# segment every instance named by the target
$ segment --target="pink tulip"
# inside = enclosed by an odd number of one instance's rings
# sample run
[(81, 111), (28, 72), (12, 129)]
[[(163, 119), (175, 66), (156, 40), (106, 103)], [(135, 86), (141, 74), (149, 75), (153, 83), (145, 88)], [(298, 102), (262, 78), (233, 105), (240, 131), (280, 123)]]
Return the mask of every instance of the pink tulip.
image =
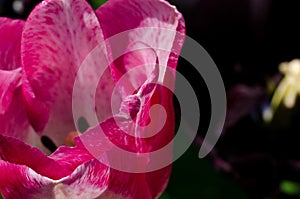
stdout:
[[(183, 18), (176, 9), (163, 0), (111, 0), (95, 11), (83, 0), (46, 0), (39, 4), (31, 13), (26, 22), (4, 18), (0, 18), (0, 173), (0, 190), (4, 198), (121, 198), (144, 199), (158, 198), (166, 186), (170, 175), (171, 165), (148, 171), (147, 166), (161, 161), (151, 157), (151, 152), (161, 148), (172, 140), (174, 133), (174, 112), (172, 102), (172, 90), (164, 89), (164, 84), (174, 85), (175, 72), (169, 73), (165, 66), (173, 71), (176, 69), (178, 54), (182, 46), (185, 30)], [(79, 126), (73, 117), (80, 113), (90, 126), (83, 134), (74, 138), (74, 146), (66, 146)], [(150, 118), (151, 107), (155, 104), (159, 104), (164, 108), (166, 117), (162, 128), (158, 128), (163, 113)], [(117, 155), (116, 147), (137, 155), (144, 154), (141, 162)], [(49, 138), (58, 148), (51, 154), (41, 142), (40, 136)], [(95, 103), (93, 109), (97, 118), (97, 124), (90, 116), (90, 101)], [(143, 168), (138, 172), (131, 172), (129, 168), (117, 169), (118, 165), (122, 167)], [(133, 46), (142, 46), (141, 50), (127, 51)], [(162, 158), (172, 156), (171, 152), (162, 154)], [(97, 84), (94, 94), (90, 88)], [(117, 57), (120, 49), (126, 52)], [(74, 88), (82, 92), (74, 94)], [(157, 128), (159, 132), (151, 135)]]

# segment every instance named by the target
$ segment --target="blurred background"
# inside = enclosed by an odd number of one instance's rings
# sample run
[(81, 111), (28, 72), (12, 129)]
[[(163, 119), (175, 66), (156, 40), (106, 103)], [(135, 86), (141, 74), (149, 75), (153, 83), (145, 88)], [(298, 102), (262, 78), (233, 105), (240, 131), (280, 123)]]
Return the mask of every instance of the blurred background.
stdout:
[[(184, 16), (187, 28), (187, 35), (194, 39), (203, 46), (213, 59), (221, 73), (226, 87), (228, 104), (226, 123), (221, 137), (214, 149), (205, 159), (198, 159), (198, 152), (210, 120), (210, 102), (208, 90), (200, 74), (184, 60), (180, 59), (178, 69), (190, 82), (197, 94), (200, 104), (201, 118), (199, 131), (194, 143), (184, 155), (174, 163), (172, 175), (167, 189), (160, 199), (196, 198), (207, 199), (292, 199), (300, 198), (300, 128), (300, 108), (298, 100), (288, 108), (281, 101), (276, 105), (272, 104), (272, 100), (285, 97), (295, 86), (297, 89), (297, 80), (286, 86), (284, 92), (277, 89), (286, 82), (284, 77), (290, 75), (300, 82), (300, 74), (289, 74), (285, 76), (278, 68), (282, 62), (287, 62), (300, 57), (300, 32), (298, 28), (300, 20), (300, 1), (277, 0), (170, 0)], [(0, 0), (0, 16), (25, 19), (39, 0)], [(90, 1), (95, 7), (98, 2)], [(268, 111), (272, 111), (271, 118)]]

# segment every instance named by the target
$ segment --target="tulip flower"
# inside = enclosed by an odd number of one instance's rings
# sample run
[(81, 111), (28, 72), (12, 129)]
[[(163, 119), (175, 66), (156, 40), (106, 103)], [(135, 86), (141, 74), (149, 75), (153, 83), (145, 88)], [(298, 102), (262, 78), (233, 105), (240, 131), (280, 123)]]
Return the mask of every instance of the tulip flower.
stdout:
[[(150, 153), (164, 146), (172, 140), (174, 133), (174, 112), (172, 102), (172, 90), (164, 89), (164, 84), (174, 85), (175, 71), (179, 52), (182, 47), (185, 29), (182, 16), (176, 9), (163, 0), (115, 0), (109, 1), (95, 11), (83, 0), (46, 0), (36, 6), (25, 22), (3, 18), (0, 19), (0, 36), (5, 35), (5, 39), (0, 38), (1, 43), (0, 52), (1, 57), (0, 64), (0, 120), (0, 190), (4, 198), (146, 198), (158, 198), (167, 185), (171, 169), (170, 165), (154, 170), (147, 170), (147, 165), (159, 162)], [(142, 161), (126, 160), (127, 156), (120, 156), (113, 150), (119, 148), (142, 157)], [(164, 113), (151, 117), (151, 107), (157, 103), (164, 108)], [(45, 138), (55, 148), (48, 151), (41, 144)], [(78, 132), (80, 128), (80, 120), (90, 127), (83, 132)], [(125, 167), (120, 169), (117, 165), (141, 168), (137, 173)], [(161, 128), (155, 128), (160, 125), (163, 116), (167, 118)], [(89, 114), (94, 111), (98, 121), (95, 121)], [(171, 151), (161, 157), (172, 156)], [(92, 100), (95, 107), (90, 108)]]

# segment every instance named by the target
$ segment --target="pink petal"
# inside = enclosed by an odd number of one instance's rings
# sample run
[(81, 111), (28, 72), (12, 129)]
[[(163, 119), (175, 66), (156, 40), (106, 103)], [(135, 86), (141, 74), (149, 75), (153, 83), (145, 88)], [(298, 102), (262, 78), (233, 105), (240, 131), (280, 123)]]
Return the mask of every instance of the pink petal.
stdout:
[(70, 176), (56, 181), (40, 175), (28, 167), (9, 163), (4, 161), (0, 160), (0, 171), (1, 175), (0, 182), (0, 190), (4, 197), (8, 199), (22, 198), (26, 199), (39, 198), (47, 199), (58, 198), (72, 198), (76, 199), (85, 198), (95, 198), (102, 194), (106, 190), (109, 179), (109, 168), (98, 162), (98, 160), (92, 160), (78, 167)]
[(0, 17), (0, 58), (1, 56), (0, 63), (0, 70), (10, 70), (15, 69), (19, 67), (21, 67), (20, 58), (20, 52), (21, 36), (24, 24), (24, 21), (20, 20), (14, 20), (7, 18)]
[(84, 147), (76, 146), (74, 147), (60, 146), (56, 151), (49, 156), (49, 157), (62, 167), (62, 168), (72, 171), (76, 168), (81, 164), (90, 160), (94, 158)]
[[(32, 124), (36, 130), (41, 131), (44, 129), (43, 133), (52, 139), (57, 146), (63, 144), (64, 139), (69, 132), (75, 130), (72, 112), (72, 92), (77, 71), (93, 49), (103, 43), (103, 37), (98, 20), (93, 10), (87, 2), (80, 0), (49, 0), (41, 3), (31, 13), (25, 25), (22, 40), (21, 55), (25, 73), (25, 78), (23, 88), (29, 116)], [(91, 60), (94, 65), (90, 66), (90, 76), (84, 75), (80, 82), (80, 86), (83, 87), (90, 82), (95, 83), (94, 79), (97, 78), (95, 71), (104, 69), (98, 57), (105, 56), (105, 50), (100, 52), (101, 54)], [(108, 110), (106, 93), (107, 87), (102, 90), (100, 101), (97, 103), (99, 111), (106, 117)], [(113, 83), (110, 77), (110, 73), (104, 76), (105, 81), (108, 85)], [(89, 96), (73, 96), (73, 97), (81, 99)], [(83, 95), (86, 93), (78, 93)]]
[[(120, 79), (122, 75), (127, 74), (129, 81), (135, 89), (142, 85), (149, 77), (154, 69), (155, 63), (160, 65), (158, 80), (161, 84), (164, 80), (164, 71), (166, 66), (175, 68), (177, 64), (178, 55), (183, 44), (185, 29), (184, 21), (181, 14), (173, 7), (166, 2), (161, 0), (157, 1), (147, 0), (142, 1), (136, 0), (131, 1), (117, 0), (115, 1), (109, 1), (98, 9), (96, 12), (100, 22), (105, 38), (109, 40), (112, 53), (112, 58), (115, 62), (111, 67), (113, 76), (116, 82)], [(121, 92), (126, 91), (128, 84), (120, 87)], [(133, 72), (129, 72), (132, 68), (136, 68)], [(125, 93), (128, 95), (133, 93)]]
[(28, 121), (22, 97), (21, 84), (21, 78), (22, 74), (21, 70), (20, 55), (21, 35), (23, 30), (24, 21), (20, 20), (14, 20), (0, 17), (0, 64), (0, 130), (1, 134), (19, 138), (26, 142), (26, 143), (31, 144), (45, 150), (42, 145), (39, 139), (36, 139), (36, 136)]
[[(26, 114), (24, 111), (20, 90), (21, 82), (21, 77), (20, 50), (21, 36), (24, 24), (24, 21), (20, 20), (13, 20), (8, 18), (4, 18), (0, 17), (0, 61), (0, 130), (1, 134), (3, 134), (21, 138), (22, 139), (26, 138), (27, 132), (23, 129), (28, 129), (29, 125), (26, 118)], [(15, 122), (18, 122), (19, 126), (17, 127)]]
[[(124, 118), (118, 117), (114, 117), (116, 118), (111, 118), (103, 122), (99, 126), (89, 130), (80, 136), (80, 140), (82, 143), (91, 153), (95, 158), (101, 157), (102, 151), (102, 146), (106, 144), (108, 150), (107, 152), (109, 160), (109, 164), (114, 164), (114, 166), (126, 168), (127, 167), (132, 167), (133, 170), (135, 166), (140, 165), (139, 168), (142, 169), (146, 166), (147, 158), (144, 160), (138, 161), (125, 154), (120, 154), (116, 148), (119, 147), (128, 151), (136, 152), (141, 150), (148, 151), (150, 150), (145, 148), (146, 147), (145, 143), (140, 145), (136, 145), (136, 142), (145, 142), (142, 140), (137, 140), (133, 137), (128, 135), (118, 127), (115, 121), (118, 120), (123, 127), (126, 127), (128, 124)], [(143, 198), (148, 199), (152, 198), (146, 179), (146, 173), (139, 174), (135, 174), (119, 171), (115, 169), (111, 168), (109, 188), (100, 198)], [(106, 141), (102, 139), (107, 136), (110, 141), (104, 142)], [(106, 143), (111, 141), (111, 144)]]
[[(122, 102), (120, 112), (113, 117), (102, 122), (99, 126), (90, 129), (80, 136), (82, 144), (96, 158), (103, 154), (105, 148), (109, 158), (109, 165), (117, 169), (112, 169), (111, 174), (111, 179), (108, 190), (104, 193), (103, 198), (114, 198), (118, 197), (131, 198), (155, 198), (163, 191), (167, 184), (169, 178), (171, 167), (167, 165), (163, 168), (159, 168), (155, 171), (146, 173), (146, 167), (151, 164), (154, 165), (162, 159), (172, 159), (171, 150), (164, 154), (161, 154), (157, 159), (149, 157), (147, 153), (163, 147), (172, 139), (174, 130), (174, 115), (172, 103), (172, 92), (160, 86), (156, 86), (154, 91), (148, 92), (149, 88), (147, 86), (140, 88), (140, 99), (142, 104), (138, 103), (137, 97), (129, 96)], [(142, 127), (136, 128), (136, 122), (142, 121), (140, 123), (146, 125), (142, 122), (148, 118), (149, 106), (155, 104), (161, 104), (166, 111), (168, 119), (158, 133), (156, 127), (160, 125), (160, 114), (156, 114), (155, 117), (151, 117), (152, 126), (146, 128)], [(155, 131), (157, 134), (149, 138), (145, 139), (134, 137), (140, 135), (144, 135)], [(123, 171), (125, 170), (143, 172), (138, 174)], [(136, 156), (129, 156), (126, 151), (136, 153)], [(135, 115), (136, 120), (132, 121), (130, 116)], [(137, 160), (136, 157), (143, 153), (146, 153)], [(119, 148), (123, 149), (126, 153), (120, 153)], [(109, 138), (109, 141), (105, 139), (105, 137)], [(143, 99), (148, 97), (148, 100)]]
[[(143, 139), (128, 136), (129, 130), (124, 131), (116, 130), (130, 125), (130, 123), (122, 122), (115, 126), (113, 121), (108, 120), (101, 124), (104, 132), (115, 145), (129, 151), (137, 151), (141, 152), (154, 151), (164, 146), (172, 139), (174, 131), (174, 112), (172, 102), (172, 93), (165, 88), (158, 86), (154, 88), (149, 87), (147, 83), (158, 81), (158, 83), (171, 85), (171, 92), (174, 85), (174, 71), (168, 74), (165, 65), (175, 70), (180, 50), (183, 44), (185, 30), (183, 18), (174, 8), (164, 1), (154, 1), (150, 0), (140, 1), (136, 0), (130, 1), (117, 0), (115, 1), (109, 1), (98, 9), (96, 12), (100, 22), (105, 38), (109, 38), (110, 46), (112, 50), (112, 59), (115, 60), (111, 67), (113, 77), (123, 96), (123, 104), (126, 100), (126, 96), (130, 95), (136, 92), (140, 93), (141, 98), (140, 111), (137, 115), (136, 122), (141, 125), (146, 125), (149, 120), (149, 115), (150, 107), (155, 104), (160, 104), (165, 110), (167, 115), (167, 119), (161, 130), (155, 135), (149, 138)], [(112, 181), (108, 191), (104, 193), (106, 197), (151, 198), (155, 198), (165, 189), (170, 173), (170, 166), (145, 174), (134, 174), (112, 170)], [(159, 113), (155, 117), (151, 119), (151, 123), (155, 125), (159, 126), (161, 118)], [(150, 157), (149, 164), (154, 164), (160, 161), (159, 159), (154, 159)], [(148, 128), (148, 132), (139, 131), (138, 135), (151, 133)], [(171, 150), (169, 153), (161, 156), (168, 158), (171, 157)], [(156, 70), (156, 64), (159, 64), (159, 71)], [(131, 30), (125, 34), (121, 32)], [(109, 157), (113, 157), (109, 152)], [(125, 76), (124, 81), (121, 79)]]
[[(112, 166), (111, 175), (111, 179), (108, 190), (104, 193), (103, 198), (151, 198), (155, 198), (163, 191), (167, 184), (170, 175), (171, 167), (167, 165), (165, 168), (157, 168), (157, 170), (152, 172), (146, 172), (146, 167), (150, 165), (154, 165), (162, 159), (172, 159), (171, 150), (165, 154), (161, 154), (159, 158), (155, 159), (150, 157), (147, 152), (153, 151), (153, 148), (160, 147), (168, 143), (174, 131), (174, 120), (172, 119), (168, 120), (160, 132), (154, 136), (146, 139), (134, 137), (133, 136), (137, 129), (130, 119), (121, 114), (103, 122), (97, 127), (89, 130), (80, 136), (82, 144), (97, 158), (103, 154), (103, 145), (107, 150), (110, 166)], [(143, 133), (142, 128), (138, 128), (139, 133)], [(173, 112), (170, 110), (170, 118), (174, 118), (172, 116)], [(106, 142), (104, 137), (108, 137), (110, 141)], [(132, 156), (132, 155), (127, 152), (132, 152), (137, 154)], [(125, 152), (120, 152), (120, 148), (124, 150)], [(136, 171), (140, 173), (130, 173)], [(147, 130), (151, 132), (151, 128)], [(127, 170), (131, 172), (126, 172)]]

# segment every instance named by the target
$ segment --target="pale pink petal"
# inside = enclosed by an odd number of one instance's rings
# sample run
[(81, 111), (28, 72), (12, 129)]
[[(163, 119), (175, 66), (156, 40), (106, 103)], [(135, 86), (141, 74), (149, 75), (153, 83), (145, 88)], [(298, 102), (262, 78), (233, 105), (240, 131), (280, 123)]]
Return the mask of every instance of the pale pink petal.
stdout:
[[(112, 104), (117, 106), (117, 110), (121, 103), (121, 98), (118, 93), (113, 94), (114, 86), (114, 82), (112, 78), (109, 66), (107, 57), (105, 52), (106, 50), (106, 46), (104, 42), (103, 44), (96, 47), (86, 58), (81, 65), (74, 83), (72, 101), (71, 100), (73, 110), (74, 122), (77, 123), (77, 127), (79, 126), (78, 121), (81, 119), (86, 120), (88, 126), (93, 127), (98, 125), (102, 121), (113, 115), (112, 110)], [(82, 129), (78, 131), (83, 132)]]
[[(103, 37), (98, 20), (93, 10), (87, 2), (80, 0), (49, 0), (41, 3), (31, 13), (25, 25), (22, 39), (21, 52), (21, 56), (24, 67), (25, 78), (23, 88), (28, 112), (31, 122), (36, 130), (41, 131), (44, 129), (43, 133), (52, 139), (57, 146), (63, 144), (64, 139), (69, 132), (75, 130), (75, 126), (72, 113), (72, 93), (75, 79), (77, 72), (84, 61), (92, 51), (96, 47), (103, 43)], [(104, 70), (104, 66), (97, 64), (101, 62), (101, 58), (98, 60), (92, 60), (93, 66), (90, 66), (90, 76), (84, 75), (80, 80), (80, 89), (91, 81), (94, 85), (97, 78), (95, 71), (100, 70)], [(108, 114), (107, 97), (104, 97), (106, 92), (104, 87), (100, 100), (97, 104), (102, 105), (98, 108), (104, 115)], [(106, 83), (110, 84), (110, 72), (103, 76)], [(74, 96), (84, 102), (85, 97), (91, 96)], [(105, 56), (105, 48), (100, 54), (96, 58)], [(78, 93), (83, 95), (86, 93)]]
[(109, 179), (109, 168), (102, 164), (97, 160), (92, 160), (78, 167), (71, 175), (59, 180), (53, 180), (38, 174), (30, 168), (22, 165), (17, 165), (0, 160), (0, 171), (1, 175), (0, 182), (0, 190), (3, 196), (7, 199), (24, 198), (24, 199), (41, 198), (45, 199), (62, 198), (70, 198), (74, 199), (89, 198), (95, 198), (102, 194), (106, 190)]
[(75, 170), (73, 174), (64, 179), (61, 180), (61, 183), (56, 186), (54, 190), (57, 198), (59, 192), (66, 198), (78, 199), (87, 198), (96, 198), (100, 196), (107, 188), (110, 181), (110, 168), (100, 162), (107, 162), (106, 156), (103, 156), (101, 161), (94, 159), (80, 166)]
[(7, 18), (0, 17), (0, 58), (1, 56), (0, 63), (0, 70), (10, 70), (15, 69), (19, 67), (21, 67), (20, 58), (20, 52), (21, 36), (24, 24), (24, 21), (20, 20), (15, 20)]

